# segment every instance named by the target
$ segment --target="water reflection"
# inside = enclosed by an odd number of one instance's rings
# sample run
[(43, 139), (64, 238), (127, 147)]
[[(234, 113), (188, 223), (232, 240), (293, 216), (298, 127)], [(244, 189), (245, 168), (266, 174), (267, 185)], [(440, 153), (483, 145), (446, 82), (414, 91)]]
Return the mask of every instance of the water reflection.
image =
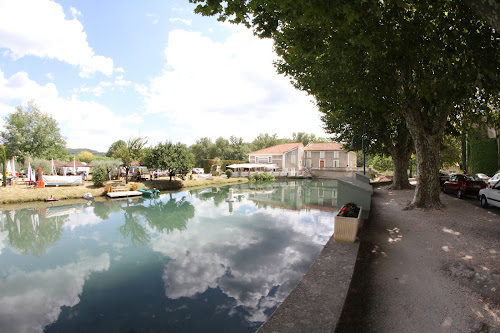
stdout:
[[(254, 331), (287, 296), (308, 268), (333, 232), (332, 212), (336, 210), (337, 190), (334, 182), (294, 181), (255, 185), (243, 184), (233, 186), (235, 202), (226, 202), (230, 186), (164, 194), (157, 198), (140, 198), (67, 206), (0, 212), (0, 324), (0, 331), (18, 332), (67, 331), (81, 330), (99, 332), (130, 330), (193, 332), (209, 330), (239, 332)], [(33, 305), (27, 313), (20, 310), (28, 304)]]

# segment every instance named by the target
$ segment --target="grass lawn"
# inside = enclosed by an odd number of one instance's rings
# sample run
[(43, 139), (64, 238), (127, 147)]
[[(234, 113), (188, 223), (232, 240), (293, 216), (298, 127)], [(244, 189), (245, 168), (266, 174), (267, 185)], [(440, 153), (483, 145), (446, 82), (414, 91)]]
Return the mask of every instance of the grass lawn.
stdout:
[[(7, 204), (31, 203), (43, 201), (47, 198), (51, 197), (62, 200), (73, 199), (82, 199), (83, 194), (90, 193), (96, 197), (105, 195), (104, 187), (95, 187), (91, 181), (85, 181), (83, 185), (79, 186), (71, 186), (47, 187), (40, 189), (27, 187), (22, 181), (18, 181), (14, 186), (0, 187), (0, 205)], [(170, 182), (168, 177), (162, 177), (153, 181), (136, 182), (138, 188), (151, 189), (156, 188), (162, 191), (173, 190), (171, 191), (186, 189), (184, 188), (205, 187), (235, 183), (243, 183), (249, 180), (246, 178), (233, 178), (213, 177), (213, 179), (202, 179), (182, 180), (175, 178)]]

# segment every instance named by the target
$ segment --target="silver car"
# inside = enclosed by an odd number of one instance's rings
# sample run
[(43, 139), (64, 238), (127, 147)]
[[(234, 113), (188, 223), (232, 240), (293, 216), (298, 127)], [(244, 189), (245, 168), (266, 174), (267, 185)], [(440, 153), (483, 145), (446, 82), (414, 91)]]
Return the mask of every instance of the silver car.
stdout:
[(498, 173), (496, 174), (488, 180), (488, 186), (491, 187), (500, 181), (500, 173)]

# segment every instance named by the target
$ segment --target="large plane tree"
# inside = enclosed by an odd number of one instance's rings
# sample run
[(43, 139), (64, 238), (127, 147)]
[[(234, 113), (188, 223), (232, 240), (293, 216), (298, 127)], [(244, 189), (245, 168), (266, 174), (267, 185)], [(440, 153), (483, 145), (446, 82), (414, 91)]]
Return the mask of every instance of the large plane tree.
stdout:
[[(274, 38), (276, 49), (292, 48), (299, 56), (301, 52), (317, 52), (307, 48), (310, 36), (297, 34), (294, 40), (289, 39), (290, 33), (310, 30), (321, 33), (322, 41), (321, 49), (328, 53), (330, 44), (340, 47), (350, 53), (357, 48), (363, 53), (351, 60), (365, 70), (383, 74), (379, 79), (391, 88), (389, 97), (399, 104), (401, 114), (414, 141), (417, 159), (417, 186), (410, 208), (440, 208), (438, 171), (439, 167), (439, 150), (448, 117), (456, 106), (469, 99), (488, 100), (482, 96), (499, 96), (498, 76), (500, 41), (499, 35), (493, 28), (473, 15), (472, 11), (462, 2), (455, 0), (419, 1), (404, 0), (394, 1), (373, 1), (355, 0), (348, 2), (337, 0), (189, 0), (200, 4), (195, 11), (204, 15), (216, 15), (222, 20), (245, 24), (253, 29), (258, 36)], [(335, 89), (336, 82), (350, 78), (336, 76), (335, 70), (331, 70), (331, 84), (323, 89)], [(311, 72), (306, 68), (288, 73), (297, 81)], [(387, 109), (386, 114), (392, 113), (393, 109)], [(356, 87), (357, 81), (351, 84)]]

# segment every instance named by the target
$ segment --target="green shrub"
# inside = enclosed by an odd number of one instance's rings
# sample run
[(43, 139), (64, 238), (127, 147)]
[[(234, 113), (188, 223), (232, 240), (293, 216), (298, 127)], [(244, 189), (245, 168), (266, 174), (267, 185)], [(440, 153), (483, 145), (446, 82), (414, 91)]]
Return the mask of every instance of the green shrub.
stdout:
[(92, 174), (92, 180), (94, 185), (98, 187), (99, 187), (103, 186), (106, 181), (107, 181), (108, 175), (107, 169), (104, 167), (99, 167), (95, 169)]
[(231, 178), (233, 173), (234, 172), (230, 169), (227, 169), (225, 172), (225, 173), (227, 177), (227, 178)]
[(260, 174), (250, 175), (248, 178), (250, 182), (256, 182), (254, 181), (260, 182), (264, 181), (269, 182), (275, 181), (275, 179), (274, 175), (267, 173), (262, 173)]
[(468, 164), (471, 170), (470, 170), (472, 174), (479, 173), (484, 173), (490, 176), (493, 175), (498, 168), (498, 152), (496, 139), (482, 139), (478, 140), (470, 139), (470, 158)]

